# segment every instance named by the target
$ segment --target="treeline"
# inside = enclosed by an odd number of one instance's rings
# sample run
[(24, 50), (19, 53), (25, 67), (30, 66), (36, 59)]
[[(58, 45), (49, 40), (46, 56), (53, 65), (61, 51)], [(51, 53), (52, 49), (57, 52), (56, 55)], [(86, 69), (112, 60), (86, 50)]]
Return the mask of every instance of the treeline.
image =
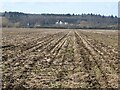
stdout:
[(78, 14), (73, 14), (75, 13), (71, 14), (30, 14), (19, 12), (3, 12), (5, 13), (1, 13), (0, 15), (2, 18), (2, 27), (29, 27), (34, 28), (32, 27), (38, 28), (45, 27), (64, 28), (107, 28), (116, 29), (117, 27), (118, 20), (117, 16), (112, 16), (114, 15), (108, 16), (106, 16), (98, 14), (99, 15), (95, 14), (80, 14), (82, 15)]

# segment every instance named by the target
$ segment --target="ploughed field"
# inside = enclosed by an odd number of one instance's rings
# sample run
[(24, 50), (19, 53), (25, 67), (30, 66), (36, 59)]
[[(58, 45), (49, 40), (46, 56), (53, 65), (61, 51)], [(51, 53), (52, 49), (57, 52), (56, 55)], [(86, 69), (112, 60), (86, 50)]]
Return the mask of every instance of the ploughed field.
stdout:
[(62, 29), (28, 29), (20, 28), (22, 29), (8, 28), (3, 28), (2, 33), (2, 38), (3, 42), (2, 47), (2, 74), (2, 82), (3, 88), (19, 88), (23, 87), (28, 88), (118, 88), (118, 31), (110, 30), (104, 31), (106, 30), (78, 30), (72, 29), (68, 30)]

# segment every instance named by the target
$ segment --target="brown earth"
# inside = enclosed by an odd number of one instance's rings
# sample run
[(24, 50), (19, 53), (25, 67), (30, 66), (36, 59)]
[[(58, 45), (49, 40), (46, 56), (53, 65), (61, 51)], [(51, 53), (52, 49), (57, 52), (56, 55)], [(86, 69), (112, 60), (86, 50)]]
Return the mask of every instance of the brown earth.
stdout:
[(3, 72), (2, 79), (3, 88), (11, 88), (9, 87), (16, 88), (22, 87), (29, 88), (118, 88), (118, 35), (118, 31), (110, 30), (104, 31), (106, 30), (76, 30), (54, 29), (22, 29), (24, 28), (19, 29), (11, 28), (12, 29), (4, 28), (2, 31), (2, 38), (3, 42), (2, 47), (3, 52), (2, 57), (2, 68)]

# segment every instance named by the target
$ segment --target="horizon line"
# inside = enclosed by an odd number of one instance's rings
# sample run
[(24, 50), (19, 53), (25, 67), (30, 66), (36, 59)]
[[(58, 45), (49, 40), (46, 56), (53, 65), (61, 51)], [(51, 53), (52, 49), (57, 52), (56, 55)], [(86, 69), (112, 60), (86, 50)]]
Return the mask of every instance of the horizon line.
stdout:
[(66, 13), (34, 13), (28, 12), (16, 11), (3, 11), (0, 13), (11, 12), (15, 12), (27, 14), (51, 14), (62, 15), (67, 14), (74, 15), (72, 14), (77, 15), (87, 14), (85, 15), (90, 14), (103, 16), (115, 16), (113, 17), (117, 16), (118, 18), (118, 15), (112, 15), (114, 14), (108, 15), (101, 14), (99, 13), (100, 14), (96, 13), (91, 13), (93, 12), (89, 13), (68, 13), (70, 12)]

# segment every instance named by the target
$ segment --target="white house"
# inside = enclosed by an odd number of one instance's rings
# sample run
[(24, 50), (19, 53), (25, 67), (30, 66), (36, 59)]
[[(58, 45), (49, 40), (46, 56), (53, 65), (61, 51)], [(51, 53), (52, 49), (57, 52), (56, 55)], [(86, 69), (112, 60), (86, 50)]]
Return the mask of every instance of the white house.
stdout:
[(69, 23), (67, 22), (63, 23), (66, 25)]
[(59, 24), (63, 24), (62, 20), (61, 22), (60, 20)]
[(54, 24), (61, 24), (59, 25), (63, 24), (67, 25), (69, 23), (67, 22), (63, 22), (59, 20)]

